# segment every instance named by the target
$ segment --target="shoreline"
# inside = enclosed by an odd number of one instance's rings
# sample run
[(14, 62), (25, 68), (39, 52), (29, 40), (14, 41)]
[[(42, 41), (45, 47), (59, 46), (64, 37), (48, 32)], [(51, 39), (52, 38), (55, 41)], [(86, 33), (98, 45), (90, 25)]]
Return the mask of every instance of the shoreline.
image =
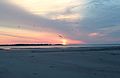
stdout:
[(120, 50), (120, 46), (109, 46), (105, 47), (54, 47), (50, 48), (52, 47), (48, 48), (0, 48), (0, 50), (11, 51), (19, 50), (22, 51), (26, 50), (34, 52), (39, 52), (37, 53), (42, 52), (81, 52), (90, 51), (88, 52), (93, 51), (110, 51), (115, 50), (119, 51)]

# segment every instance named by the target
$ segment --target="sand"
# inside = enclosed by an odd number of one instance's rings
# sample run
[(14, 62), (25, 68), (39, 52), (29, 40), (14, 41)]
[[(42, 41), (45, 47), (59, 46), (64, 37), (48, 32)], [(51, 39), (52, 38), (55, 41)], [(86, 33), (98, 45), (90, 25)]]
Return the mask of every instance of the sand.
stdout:
[(107, 48), (60, 48), (42, 49), (10, 49), (5, 50), (1, 49), (0, 52), (0, 78), (120, 78), (120, 49), (118, 46), (117, 48), (113, 47), (114, 48), (111, 47)]

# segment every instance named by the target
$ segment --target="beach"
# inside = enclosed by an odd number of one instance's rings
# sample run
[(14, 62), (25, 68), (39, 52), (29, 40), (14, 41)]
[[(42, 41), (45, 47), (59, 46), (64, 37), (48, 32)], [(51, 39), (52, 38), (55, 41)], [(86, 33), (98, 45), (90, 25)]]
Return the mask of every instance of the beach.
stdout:
[(67, 48), (37, 48), (28, 49), (30, 48), (16, 49), (0, 49), (0, 78), (120, 78), (120, 47), (91, 47), (93, 48), (87, 47), (71, 47)]

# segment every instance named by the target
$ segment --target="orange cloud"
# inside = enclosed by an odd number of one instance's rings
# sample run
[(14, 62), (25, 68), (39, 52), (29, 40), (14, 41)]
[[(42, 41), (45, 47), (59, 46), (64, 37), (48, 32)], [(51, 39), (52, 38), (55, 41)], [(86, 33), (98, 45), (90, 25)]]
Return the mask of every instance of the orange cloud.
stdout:
[(73, 22), (81, 18), (80, 15), (81, 14), (69, 14), (65, 15), (59, 15), (51, 17), (53, 20), (62, 20), (69, 21)]

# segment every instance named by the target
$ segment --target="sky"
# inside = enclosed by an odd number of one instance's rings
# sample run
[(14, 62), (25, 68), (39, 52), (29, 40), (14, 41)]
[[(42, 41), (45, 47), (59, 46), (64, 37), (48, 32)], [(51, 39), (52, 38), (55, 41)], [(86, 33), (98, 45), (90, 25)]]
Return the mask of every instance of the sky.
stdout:
[(0, 44), (11, 44), (32, 43), (50, 43), (54, 44), (58, 43), (67, 44), (113, 44), (120, 43), (120, 34), (119, 36), (120, 30), (120, 0), (22, 0), (24, 1), (18, 0), (0, 0)]

